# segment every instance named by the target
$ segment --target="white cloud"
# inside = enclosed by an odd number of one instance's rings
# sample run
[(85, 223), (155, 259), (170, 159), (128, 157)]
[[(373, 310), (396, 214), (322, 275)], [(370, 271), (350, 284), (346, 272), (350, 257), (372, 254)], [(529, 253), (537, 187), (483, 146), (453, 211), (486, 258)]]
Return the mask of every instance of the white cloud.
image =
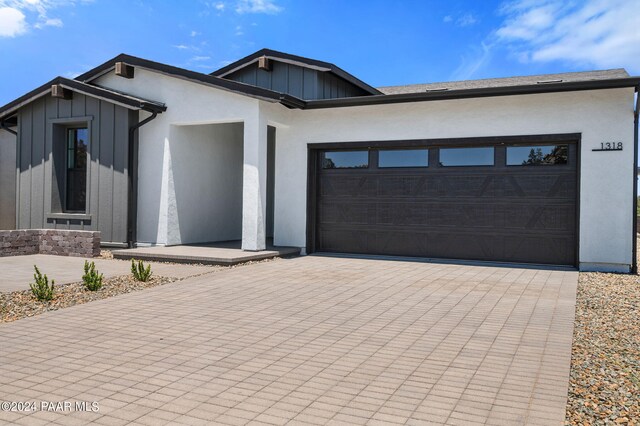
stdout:
[(79, 3), (87, 3), (92, 0), (0, 0), (0, 37), (13, 37), (25, 33), (32, 27), (37, 29), (41, 29), (47, 27), (63, 27), (63, 22), (60, 18), (54, 17), (50, 17), (49, 14), (52, 10), (65, 6), (73, 6)]
[(255, 13), (276, 14), (282, 11), (283, 8), (275, 4), (275, 0), (238, 0), (235, 11), (240, 14), (251, 13)]
[(633, 72), (640, 72), (640, 17), (637, 0), (588, 0), (578, 3), (555, 0), (538, 1), (526, 0), (518, 0), (505, 4), (501, 10), (505, 20), (495, 33), (497, 42), (508, 46), (521, 61), (528, 62), (543, 62), (560, 61), (580, 64), (586, 66), (602, 68), (624, 67)]
[(15, 37), (27, 31), (27, 25), (25, 19), (25, 15), (18, 9), (10, 7), (0, 7), (0, 37)]
[(476, 72), (489, 62), (491, 58), (492, 45), (482, 42), (478, 48), (474, 48), (474, 50), (470, 55), (466, 55), (462, 57), (461, 63), (457, 69), (452, 73), (451, 78), (453, 80), (466, 80), (472, 78)]
[(445, 23), (453, 23), (457, 26), (462, 27), (470, 26), (478, 22), (478, 20), (472, 13), (468, 12), (461, 15), (454, 19), (454, 16), (450, 15), (444, 16), (443, 21)]
[[(191, 54), (196, 54), (201, 52), (202, 50), (198, 45), (194, 44), (176, 44), (171, 46), (174, 48), (183, 51), (189, 51), (194, 52)], [(201, 42), (200, 44), (204, 46), (205, 44), (206, 46), (206, 42)]]
[(466, 13), (456, 20), (456, 25), (463, 27), (469, 26), (474, 24), (477, 22), (477, 18), (476, 18), (470, 13)]
[(192, 37), (196, 37), (196, 36), (200, 35), (200, 33), (194, 30), (193, 29), (190, 33), (191, 38)]
[(241, 26), (236, 26), (235, 31), (235, 35), (238, 36), (242, 36), (244, 34), (243, 30)]
[(207, 61), (211, 59), (209, 56), (195, 56), (191, 58), (191, 61), (199, 62), (203, 61)]
[(559, 0), (509, 0), (500, 7), (498, 13), (502, 18), (502, 22), (479, 43), (470, 47), (470, 51), (462, 56), (460, 65), (451, 76), (452, 80), (473, 78), (497, 56), (500, 50), (500, 56), (506, 56), (523, 63), (559, 63), (568, 70), (583, 68), (597, 69), (623, 67), (632, 74), (640, 74), (640, 16), (637, 12), (637, 0), (584, 0), (580, 2)]
[(48, 18), (43, 21), (44, 22), (39, 22), (34, 25), (34, 27), (39, 29), (43, 28), (47, 26), (58, 27), (63, 27), (64, 25), (61, 19), (57, 18)]
[(215, 9), (221, 12), (224, 11), (225, 7), (225, 4), (223, 2), (219, 2), (214, 5), (214, 7)]

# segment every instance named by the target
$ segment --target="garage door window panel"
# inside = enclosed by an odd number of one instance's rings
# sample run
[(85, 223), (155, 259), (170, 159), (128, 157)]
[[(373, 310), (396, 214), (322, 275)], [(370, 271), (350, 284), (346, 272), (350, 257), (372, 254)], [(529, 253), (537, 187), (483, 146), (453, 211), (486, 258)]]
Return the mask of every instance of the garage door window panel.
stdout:
[(328, 151), (324, 153), (322, 165), (323, 169), (365, 169), (369, 167), (369, 152), (365, 150), (360, 150), (358, 151)]
[(417, 168), (428, 167), (429, 154), (427, 149), (395, 149), (391, 150), (378, 150), (378, 168)]
[(463, 148), (440, 148), (439, 157), (439, 165), (445, 167), (460, 167), (483, 166), (493, 166), (495, 163), (495, 152), (494, 147), (465, 147)]
[(526, 146), (510, 146), (506, 148), (507, 152), (507, 166), (524, 166), (557, 165), (564, 165), (568, 164), (568, 145), (564, 144), (562, 145), (548, 145)]

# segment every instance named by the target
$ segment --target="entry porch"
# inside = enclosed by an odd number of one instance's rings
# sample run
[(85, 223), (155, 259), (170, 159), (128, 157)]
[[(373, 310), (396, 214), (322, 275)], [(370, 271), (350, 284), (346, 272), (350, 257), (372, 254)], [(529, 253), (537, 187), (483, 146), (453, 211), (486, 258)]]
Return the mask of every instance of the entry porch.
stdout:
[(144, 247), (116, 250), (112, 252), (114, 258), (126, 260), (133, 259), (149, 261), (229, 266), (252, 261), (257, 261), (279, 257), (298, 256), (301, 248), (276, 246), (272, 245), (272, 239), (268, 239), (264, 250), (258, 251), (247, 251), (242, 249), (242, 240), (212, 243), (165, 246)]

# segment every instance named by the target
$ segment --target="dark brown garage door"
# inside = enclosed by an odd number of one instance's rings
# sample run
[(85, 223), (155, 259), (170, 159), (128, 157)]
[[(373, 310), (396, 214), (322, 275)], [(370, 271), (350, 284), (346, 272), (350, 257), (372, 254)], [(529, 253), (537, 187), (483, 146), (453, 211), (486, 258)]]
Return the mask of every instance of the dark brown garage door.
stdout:
[(313, 199), (310, 203), (310, 251), (373, 254), (548, 264), (575, 265), (577, 246), (577, 146), (575, 140), (550, 141), (549, 137), (527, 138), (515, 140), (498, 139), (457, 142), (419, 142), (369, 147), (341, 144), (339, 149), (311, 149), (310, 192)]

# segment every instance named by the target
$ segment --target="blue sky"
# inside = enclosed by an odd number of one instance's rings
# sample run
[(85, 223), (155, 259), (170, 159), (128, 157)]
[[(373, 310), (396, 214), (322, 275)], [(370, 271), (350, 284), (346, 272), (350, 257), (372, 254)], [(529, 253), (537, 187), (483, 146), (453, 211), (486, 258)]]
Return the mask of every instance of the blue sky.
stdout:
[(187, 0), (177, 1), (117, 0), (0, 0), (0, 106), (59, 75), (73, 77), (121, 53), (125, 53), (202, 72), (209, 72), (264, 47), (331, 62), (374, 86), (378, 86), (624, 67), (633, 75), (640, 74), (640, 6), (637, 0), (584, 0), (580, 1), (538, 0), (359, 1), (351, 0)]

